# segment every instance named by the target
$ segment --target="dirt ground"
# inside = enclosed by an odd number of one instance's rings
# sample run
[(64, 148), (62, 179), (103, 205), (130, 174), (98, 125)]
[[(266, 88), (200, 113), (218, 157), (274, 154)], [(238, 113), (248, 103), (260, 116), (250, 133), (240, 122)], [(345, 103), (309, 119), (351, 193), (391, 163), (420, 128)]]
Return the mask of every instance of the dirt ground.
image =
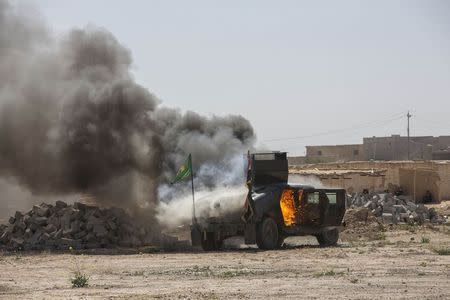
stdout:
[[(186, 299), (254, 299), (261, 298), (346, 299), (450, 299), (450, 228), (445, 225), (435, 230), (420, 228), (402, 228), (386, 232), (376, 241), (340, 242), (339, 246), (330, 248), (319, 248), (312, 238), (290, 238), (286, 248), (278, 251), (260, 251), (253, 248), (237, 248), (219, 252), (167, 252), (123, 254), (36, 253), (0, 253), (0, 298), (6, 299), (77, 298)], [(89, 287), (73, 288), (70, 280), (77, 270), (89, 277)]]

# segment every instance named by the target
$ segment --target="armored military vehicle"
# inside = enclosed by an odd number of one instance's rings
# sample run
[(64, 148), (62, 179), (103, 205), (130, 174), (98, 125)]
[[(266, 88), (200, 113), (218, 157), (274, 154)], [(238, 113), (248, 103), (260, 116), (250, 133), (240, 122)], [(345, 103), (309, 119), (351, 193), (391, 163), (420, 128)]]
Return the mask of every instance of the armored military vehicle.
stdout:
[(312, 186), (288, 184), (288, 167), (287, 154), (283, 152), (249, 153), (245, 161), (246, 166), (248, 193), (241, 211), (234, 214), (204, 219), (195, 219), (191, 227), (192, 245), (201, 246), (205, 251), (218, 250), (222, 248), (224, 239), (234, 236), (244, 236), (246, 244), (256, 244), (261, 249), (276, 249), (281, 247), (286, 237), (291, 236), (312, 235), (316, 237), (321, 246), (330, 246), (337, 243), (342, 222), (345, 211), (345, 189), (334, 189), (316, 188)]

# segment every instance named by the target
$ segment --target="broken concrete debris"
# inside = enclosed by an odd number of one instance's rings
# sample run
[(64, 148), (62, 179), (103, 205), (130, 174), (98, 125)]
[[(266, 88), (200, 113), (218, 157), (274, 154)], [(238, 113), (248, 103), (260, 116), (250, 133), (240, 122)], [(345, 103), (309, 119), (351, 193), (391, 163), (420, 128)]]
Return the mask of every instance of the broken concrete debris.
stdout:
[(347, 196), (347, 202), (346, 204), (348, 208), (354, 208), (363, 207), (367, 209), (384, 224), (397, 224), (401, 223), (416, 224), (432, 223), (435, 224), (442, 224), (447, 222), (446, 217), (440, 215), (432, 208), (428, 208), (424, 205), (414, 203), (410, 197), (401, 195), (400, 196), (396, 196), (390, 193), (373, 193), (369, 194), (355, 193), (357, 194)]
[(11, 250), (32, 250), (55, 249), (63, 250), (72, 249), (109, 248), (114, 246), (131, 247), (137, 247), (147, 245), (155, 245), (167, 242), (170, 238), (161, 234), (154, 224), (142, 222), (138, 222), (123, 209), (115, 208), (103, 209), (76, 202), (72, 206), (61, 201), (57, 201), (54, 205), (46, 204), (36, 205), (27, 213), (16, 212), (14, 216), (10, 218), (8, 224), (0, 224), (0, 248)]

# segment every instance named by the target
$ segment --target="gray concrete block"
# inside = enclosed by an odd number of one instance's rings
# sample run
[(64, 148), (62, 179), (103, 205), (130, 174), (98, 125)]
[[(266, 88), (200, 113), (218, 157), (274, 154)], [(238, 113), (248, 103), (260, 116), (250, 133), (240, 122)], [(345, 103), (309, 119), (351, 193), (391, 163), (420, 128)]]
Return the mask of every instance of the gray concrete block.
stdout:
[(16, 231), (19, 230), (25, 231), (26, 227), (27, 228), (26, 224), (22, 221), (19, 221), (17, 222), (13, 225), (17, 228), (15, 228)]
[(27, 228), (24, 233), (23, 237), (28, 240), (33, 234), (33, 233), (30, 228)]
[(30, 228), (33, 233), (40, 227), (36, 224), (37, 223), (31, 222), (28, 227), (29, 228)]
[(45, 217), (37, 217), (35, 218), (34, 219), (34, 223), (38, 225), (39, 226), (44, 226), (48, 224), (48, 219)]
[(400, 213), (399, 216), (400, 214), (400, 219), (403, 220), (408, 220), (410, 215), (409, 213)]
[(393, 208), (395, 209), (396, 213), (406, 213), (406, 209), (407, 210), (405, 206), (403, 205), (396, 204), (398, 205), (394, 205)]
[(67, 205), (65, 202), (61, 201), (57, 200), (59, 201), (56, 201), (55, 206), (57, 209), (62, 209), (68, 206)]
[(382, 219), (383, 223), (388, 224), (392, 224), (394, 222), (392, 213), (383, 213), (382, 215)]
[(17, 211), (16, 212), (14, 218), (17, 220), (21, 220), (24, 216), (21, 212)]
[(9, 241), (11, 237), (11, 232), (5, 231), (4, 231), (0, 238), (0, 241), (4, 244), (10, 243), (9, 242)]
[(115, 221), (109, 220), (107, 220), (107, 224), (110, 230), (114, 231), (117, 229), (117, 225), (113, 222)]
[(48, 223), (48, 225), (44, 227), (44, 230), (45, 232), (50, 234), (51, 233), (56, 231), (57, 229), (58, 228), (54, 225), (50, 223), (49, 225)]
[(54, 234), (54, 238), (55, 240), (60, 239), (61, 239), (63, 235), (63, 231), (64, 230), (61, 229), (57, 230)]
[(77, 209), (72, 208), (71, 215), (71, 221), (80, 220), (82, 218), (83, 214), (83, 212)]
[(44, 232), (44, 233), (40, 235), (39, 240), (39, 242), (44, 242), (50, 239), (50, 235), (48, 233)]
[(23, 222), (27, 225), (29, 225), (31, 218), (32, 217), (28, 214), (25, 214), (23, 218)]
[(74, 239), (80, 240), (78, 239), (82, 239), (88, 234), (84, 231), (79, 231), (78, 233), (74, 234), (73, 235)]
[(22, 247), (24, 243), (24, 239), (19, 237), (15, 237), (17, 238), (11, 238), (10, 242), (14, 248)]
[(75, 234), (81, 231), (81, 222), (78, 220), (74, 220), (76, 221), (72, 221), (70, 227), (71, 232), (72, 230), (72, 234)]
[(97, 239), (93, 233), (91, 232), (89, 233), (85, 236), (83, 240), (89, 243), (93, 243), (97, 241)]
[(47, 217), (49, 214), (49, 208), (47, 206), (40, 204), (42, 205), (34, 205), (33, 208), (33, 213), (39, 217)]
[(43, 231), (39, 230), (37, 230), (31, 237), (28, 241), (30, 244), (34, 245), (38, 243), (39, 241), (40, 236), (43, 234)]
[(70, 229), (71, 223), (71, 213), (72, 212), (68, 211), (61, 216), (60, 221), (60, 225), (62, 229), (66, 230)]
[(100, 238), (105, 237), (108, 233), (108, 232), (103, 224), (96, 224), (95, 226), (94, 224), (93, 230), (92, 230), (95, 236)]

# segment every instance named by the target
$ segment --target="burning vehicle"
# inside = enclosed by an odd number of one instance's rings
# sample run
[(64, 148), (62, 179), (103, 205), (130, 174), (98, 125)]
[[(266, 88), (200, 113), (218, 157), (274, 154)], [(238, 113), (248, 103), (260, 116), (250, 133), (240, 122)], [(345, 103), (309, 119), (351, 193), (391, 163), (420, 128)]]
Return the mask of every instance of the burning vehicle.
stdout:
[(345, 211), (345, 189), (328, 189), (316, 188), (306, 185), (294, 185), (288, 184), (288, 164), (286, 152), (248, 153), (247, 170), (247, 179), (248, 193), (242, 210), (233, 214), (222, 215), (218, 217), (193, 219), (191, 227), (192, 246), (201, 246), (205, 251), (220, 250), (225, 239), (234, 236), (244, 236), (246, 244), (255, 244), (261, 249), (276, 249), (281, 247), (286, 237), (293, 236), (311, 235), (315, 236), (321, 246), (331, 246), (337, 243), (342, 222)]

